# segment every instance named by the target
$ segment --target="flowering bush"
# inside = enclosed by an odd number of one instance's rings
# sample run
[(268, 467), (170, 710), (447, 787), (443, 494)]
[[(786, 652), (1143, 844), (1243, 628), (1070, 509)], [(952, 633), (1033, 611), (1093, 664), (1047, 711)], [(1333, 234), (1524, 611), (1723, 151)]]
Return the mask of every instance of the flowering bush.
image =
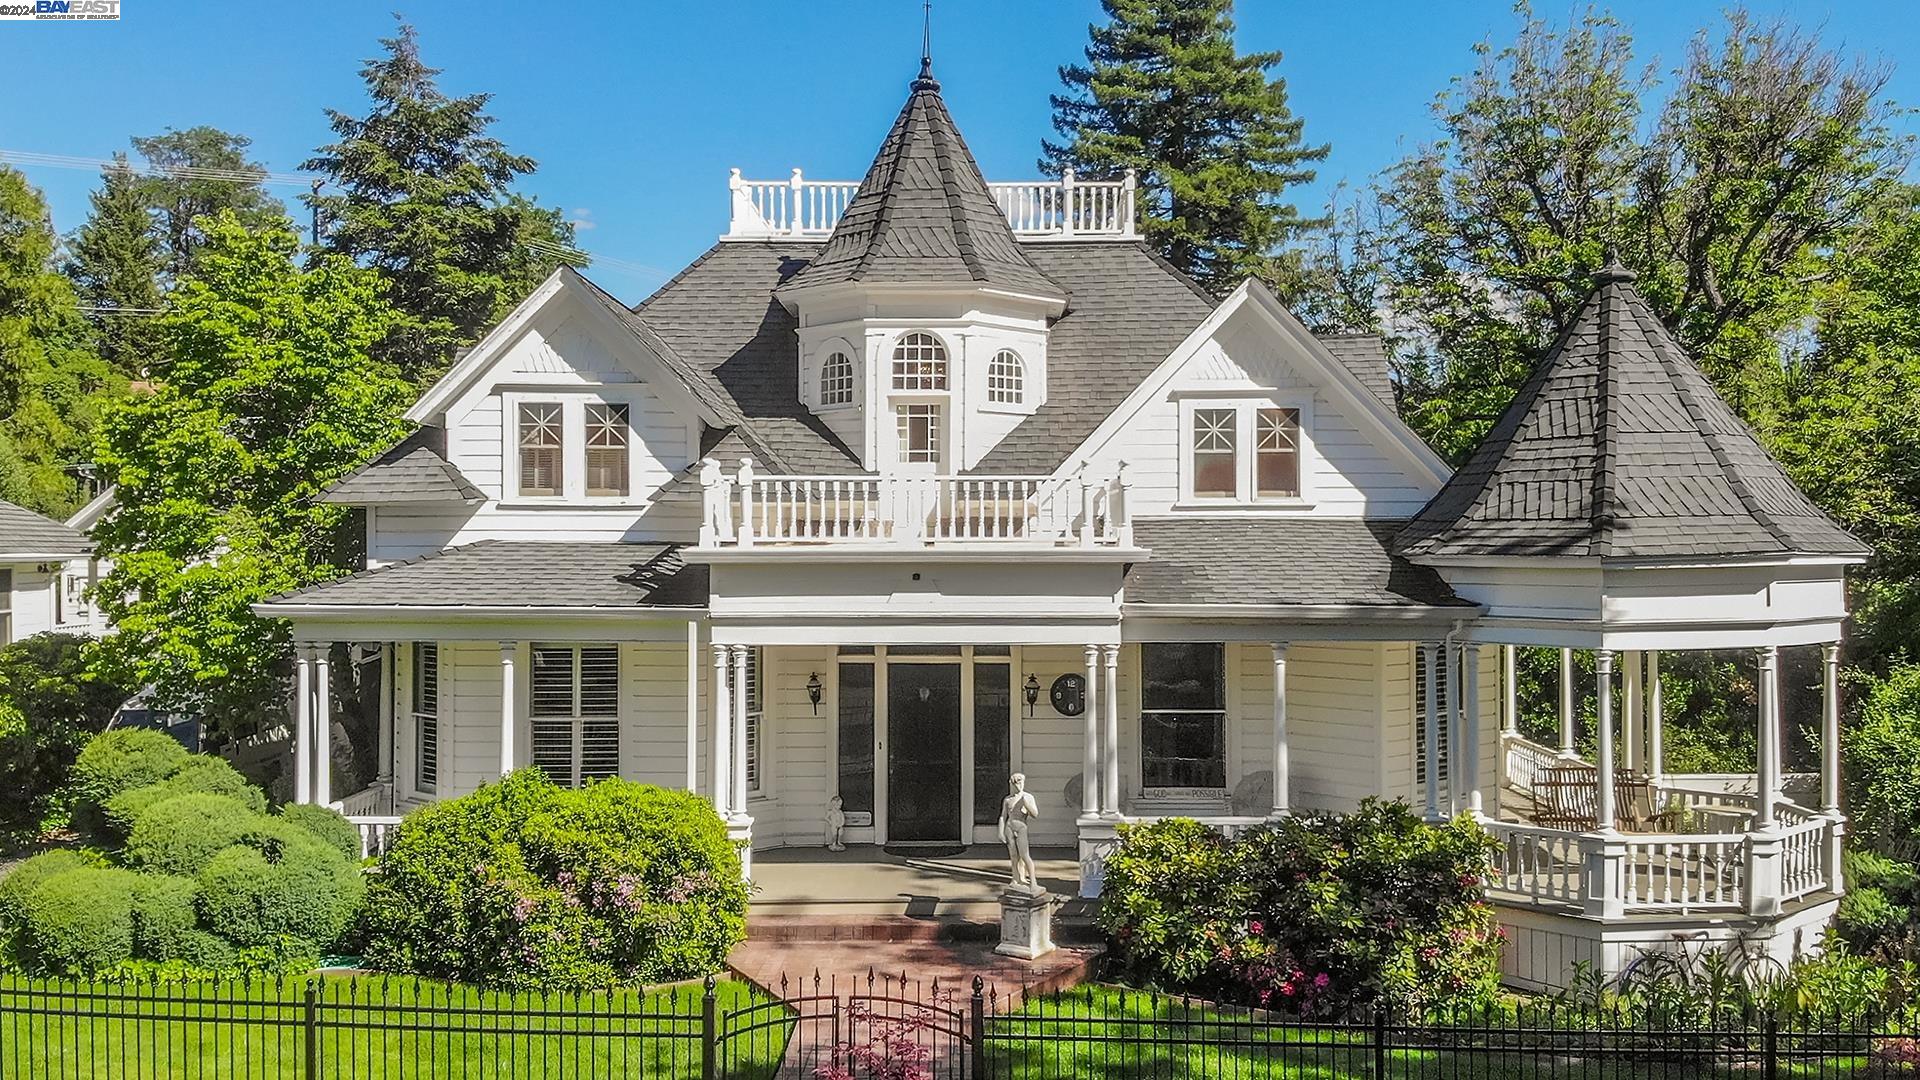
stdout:
[(1314, 1015), (1339, 1015), (1376, 1002), (1408, 1013), (1491, 998), (1497, 987), (1500, 938), (1491, 907), (1482, 897), (1493, 845), (1482, 829), (1465, 817), (1439, 826), (1420, 821), (1404, 804), (1369, 800), (1353, 813), (1297, 815), (1229, 839), (1192, 820), (1175, 819), (1123, 829), (1120, 845), (1107, 861), (1100, 918), (1126, 974), (1138, 982)]
[(619, 780), (605, 780), (576, 791), (556, 787), (537, 770), (523, 770), (467, 796), (437, 804), (407, 818), (374, 874), (366, 902), (364, 958), (370, 965), (390, 970), (511, 988), (582, 988), (690, 977), (716, 971), (744, 933), (747, 894), (738, 853), (711, 807), (697, 796)]

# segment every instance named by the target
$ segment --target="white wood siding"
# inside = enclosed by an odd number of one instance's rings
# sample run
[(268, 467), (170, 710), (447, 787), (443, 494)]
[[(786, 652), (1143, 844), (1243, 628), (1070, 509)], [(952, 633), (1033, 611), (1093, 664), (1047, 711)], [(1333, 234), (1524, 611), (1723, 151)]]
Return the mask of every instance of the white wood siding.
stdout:
[[(1026, 717), (1024, 701), (1016, 688), (1015, 701), (1022, 717), (1015, 723), (1019, 738), (1018, 759), (1038, 804), (1039, 816), (1030, 834), (1032, 844), (1048, 846), (1065, 846), (1077, 843), (1076, 818), (1081, 807), (1077, 795), (1069, 799), (1069, 788), (1082, 772), (1084, 717), (1065, 717), (1051, 707), (1047, 690), (1058, 676), (1071, 672), (1085, 673), (1084, 649), (1072, 646), (1025, 646), (1020, 651), (1020, 669), (1013, 678), (1017, 689), (1031, 671), (1043, 688), (1031, 718)], [(1096, 698), (1089, 707), (1098, 707)]]

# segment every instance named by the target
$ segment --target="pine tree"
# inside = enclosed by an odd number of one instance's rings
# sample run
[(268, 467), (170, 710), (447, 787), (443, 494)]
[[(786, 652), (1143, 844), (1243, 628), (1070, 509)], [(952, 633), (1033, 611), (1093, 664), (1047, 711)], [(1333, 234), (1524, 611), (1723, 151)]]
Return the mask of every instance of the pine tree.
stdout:
[(1279, 52), (1237, 53), (1231, 0), (1101, 0), (1109, 24), (1091, 27), (1086, 65), (1062, 66), (1059, 75), (1070, 93), (1051, 97), (1054, 127), (1066, 141), (1043, 141), (1042, 169), (1056, 172), (1068, 165), (1091, 176), (1116, 175), (1128, 168), (1138, 170), (1142, 187), (1139, 207), (1141, 232), (1165, 258), (1219, 293), (1252, 274), (1287, 289), (1292, 261), (1279, 248), (1318, 225), (1284, 198), (1288, 188), (1315, 178), (1309, 164), (1325, 159), (1329, 148), (1304, 143), (1303, 122), (1290, 111), (1284, 80), (1267, 75), (1281, 60)]
[(89, 327), (79, 308), (71, 282), (54, 267), (56, 240), (45, 201), (18, 171), (0, 166), (0, 497), (51, 515), (64, 516), (79, 506), (81, 491), (72, 466), (88, 461), (93, 431), (103, 400), (124, 390), (124, 383), (92, 350)]
[(211, 217), (229, 209), (248, 227), (265, 227), (285, 219), (285, 207), (258, 183), (266, 169), (246, 158), (252, 139), (208, 126), (200, 126), (153, 136), (132, 138), (132, 146), (158, 173), (140, 178), (137, 184), (140, 195), (155, 213), (162, 246), (167, 285), (193, 273), (196, 251), (205, 241), (196, 219)]
[(138, 377), (157, 359), (161, 336), (154, 315), (164, 302), (158, 279), (162, 271), (159, 242), (137, 178), (122, 155), (113, 166), (102, 171), (102, 186), (92, 194), (90, 217), (69, 242), (70, 259), (65, 269), (83, 301), (93, 309), (90, 313), (99, 355), (122, 374)]
[(341, 193), (315, 198), (324, 222), (323, 246), (381, 272), (400, 319), (379, 353), (412, 379), (423, 380), (446, 368), (458, 348), (475, 340), (558, 264), (544, 244), (571, 247), (574, 232), (557, 210), (542, 208), (510, 191), (515, 178), (534, 172), (534, 159), (513, 153), (487, 133), (493, 118), (484, 113), (490, 94), (448, 98), (435, 83), (440, 70), (424, 65), (413, 27), (402, 24), (395, 37), (382, 40), (387, 54), (365, 64), (361, 73), (373, 106), (364, 118), (328, 110), (337, 142), (323, 147), (304, 167), (324, 172)]

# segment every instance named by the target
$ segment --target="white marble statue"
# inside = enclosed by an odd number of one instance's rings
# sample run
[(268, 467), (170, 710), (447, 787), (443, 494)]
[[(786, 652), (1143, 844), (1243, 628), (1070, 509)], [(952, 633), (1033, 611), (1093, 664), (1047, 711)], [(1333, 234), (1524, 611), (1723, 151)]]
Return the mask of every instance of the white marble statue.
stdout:
[(1040, 892), (1035, 865), (1031, 854), (1028, 835), (1031, 821), (1038, 817), (1038, 807), (1036, 798), (1026, 790), (1026, 779), (1023, 773), (1014, 773), (1010, 781), (1010, 794), (1004, 799), (999, 820), (999, 836), (1007, 846), (1012, 870), (1013, 886), (1032, 892)]
[(830, 797), (824, 817), (826, 832), (827, 849), (835, 852), (844, 851), (846, 848), (843, 837), (846, 823), (846, 815), (843, 809), (842, 798), (837, 794)]

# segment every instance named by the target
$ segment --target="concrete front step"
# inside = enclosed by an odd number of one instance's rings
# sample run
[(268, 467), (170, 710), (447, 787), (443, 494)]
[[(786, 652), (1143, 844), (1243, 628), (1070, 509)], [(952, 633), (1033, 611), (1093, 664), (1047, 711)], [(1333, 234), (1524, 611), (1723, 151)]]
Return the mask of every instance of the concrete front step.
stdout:
[[(919, 918), (896, 915), (780, 915), (755, 911), (748, 918), (748, 941), (775, 944), (846, 942), (997, 942), (999, 931), (998, 921), (964, 918)], [(1087, 918), (1057, 914), (1053, 930), (1056, 941), (1068, 944), (1093, 944), (1099, 942), (1099, 930)]]

